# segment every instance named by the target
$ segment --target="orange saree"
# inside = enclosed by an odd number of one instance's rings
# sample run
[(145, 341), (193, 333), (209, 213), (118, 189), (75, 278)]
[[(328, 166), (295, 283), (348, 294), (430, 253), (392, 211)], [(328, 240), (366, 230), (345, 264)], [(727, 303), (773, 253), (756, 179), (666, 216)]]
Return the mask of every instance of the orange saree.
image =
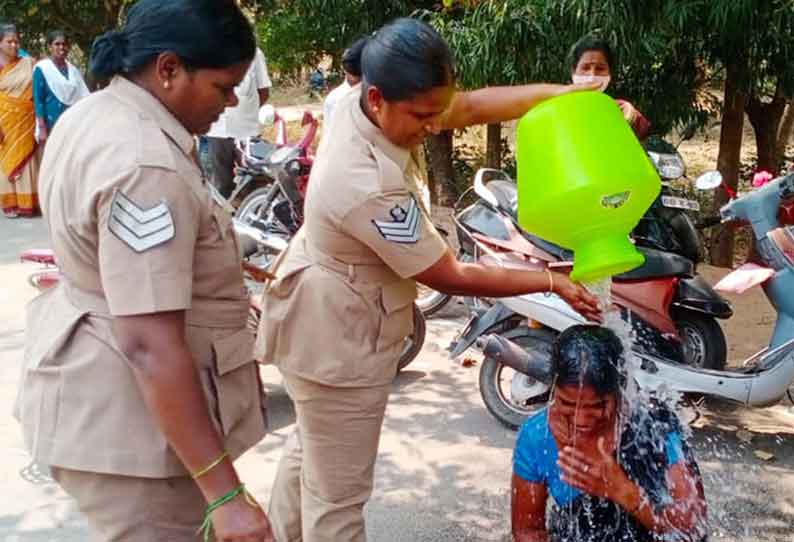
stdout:
[(32, 98), (32, 79), (34, 63), (30, 57), (22, 57), (0, 69), (0, 127), (3, 137), (0, 147), (0, 202), (5, 213), (31, 216), (38, 212), (38, 200), (36, 186), (38, 170), (38, 159), (34, 134), (36, 121)]

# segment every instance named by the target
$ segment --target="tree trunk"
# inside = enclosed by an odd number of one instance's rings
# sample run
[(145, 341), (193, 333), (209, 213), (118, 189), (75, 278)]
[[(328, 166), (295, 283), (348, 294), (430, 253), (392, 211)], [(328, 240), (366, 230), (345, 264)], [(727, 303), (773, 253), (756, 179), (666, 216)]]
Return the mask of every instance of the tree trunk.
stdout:
[(453, 206), (457, 198), (454, 192), (454, 171), (452, 163), (453, 139), (453, 132), (449, 130), (428, 138), (426, 145), (428, 168), (428, 180), (432, 204), (449, 207)]
[(485, 159), (485, 167), (497, 169), (501, 169), (502, 153), (501, 123), (487, 124), (486, 154)]
[(785, 110), (787, 101), (783, 93), (781, 84), (779, 82), (772, 102), (764, 103), (756, 96), (751, 97), (747, 102), (746, 107), (748, 118), (753, 127), (755, 135), (758, 159), (757, 171), (766, 170), (774, 175), (778, 173), (781, 156), (777, 153), (778, 147), (778, 136), (780, 124)]
[[(719, 150), (717, 167), (723, 177), (726, 184), (735, 190), (738, 182), (746, 96), (741, 88), (745, 73), (745, 65), (739, 61), (727, 65)], [(719, 226), (712, 229), (712, 241), (710, 249), (710, 258), (713, 265), (724, 267), (732, 267), (734, 252), (734, 235), (732, 229)], [(713, 211), (717, 213), (722, 205), (728, 201), (728, 193), (722, 189), (718, 189), (715, 194)]]
[(794, 100), (790, 99), (781, 121), (777, 136), (777, 145), (776, 154), (781, 160), (785, 158), (786, 149), (794, 133)]

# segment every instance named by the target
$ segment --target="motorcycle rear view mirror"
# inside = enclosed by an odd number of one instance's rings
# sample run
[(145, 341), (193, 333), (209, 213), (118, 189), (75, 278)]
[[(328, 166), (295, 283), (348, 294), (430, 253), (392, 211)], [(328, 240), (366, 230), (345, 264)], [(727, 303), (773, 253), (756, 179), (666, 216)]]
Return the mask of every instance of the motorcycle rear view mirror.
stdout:
[(712, 171), (707, 171), (698, 177), (695, 182), (696, 188), (700, 190), (714, 190), (723, 184), (723, 177), (719, 171), (714, 170)]
[(266, 104), (259, 109), (258, 116), (259, 123), (264, 126), (271, 126), (275, 121), (275, 110), (273, 106), (269, 104)]
[(490, 177), (494, 175), (504, 176), (505, 174), (499, 170), (488, 168), (481, 168), (476, 172), (474, 182), (474, 190), (477, 195), (494, 207), (499, 207), (499, 203), (496, 197), (486, 186), (484, 177), (489, 176), (488, 180), (492, 180)]

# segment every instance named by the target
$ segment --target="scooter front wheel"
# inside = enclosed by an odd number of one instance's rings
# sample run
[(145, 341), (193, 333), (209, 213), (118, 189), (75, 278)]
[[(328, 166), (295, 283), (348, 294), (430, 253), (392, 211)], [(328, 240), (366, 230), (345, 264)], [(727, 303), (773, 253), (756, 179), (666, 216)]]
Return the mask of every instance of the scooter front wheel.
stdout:
[(674, 322), (682, 341), (685, 361), (688, 365), (701, 369), (724, 370), (727, 362), (727, 348), (725, 336), (718, 322), (712, 317), (702, 314), (689, 311), (678, 311), (674, 316)]
[[(513, 430), (518, 429), (526, 419), (546, 405), (549, 397), (549, 386), (528, 376), (515, 371), (490, 357), (485, 357), (481, 367), (479, 377), (480, 394), (488, 410), (500, 424)], [(555, 335), (552, 331), (542, 329), (517, 328), (501, 334), (506, 338), (527, 349), (547, 354), (550, 364), (552, 347)]]

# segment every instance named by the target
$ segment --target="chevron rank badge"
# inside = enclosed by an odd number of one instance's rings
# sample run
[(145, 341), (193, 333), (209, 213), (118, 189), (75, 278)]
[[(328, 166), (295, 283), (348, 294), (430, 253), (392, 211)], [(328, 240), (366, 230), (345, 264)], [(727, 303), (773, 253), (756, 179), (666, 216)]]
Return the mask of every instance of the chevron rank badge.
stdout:
[(108, 225), (111, 232), (134, 251), (138, 253), (144, 252), (168, 241), (175, 236), (175, 227), (173, 217), (169, 208), (165, 201), (145, 209), (119, 190), (114, 193)]
[(395, 205), (390, 211), (390, 220), (372, 220), (375, 226), (383, 237), (385, 239), (392, 242), (406, 244), (415, 244), (419, 239), (420, 233), (421, 219), (419, 206), (413, 196), (410, 196), (404, 204)]

